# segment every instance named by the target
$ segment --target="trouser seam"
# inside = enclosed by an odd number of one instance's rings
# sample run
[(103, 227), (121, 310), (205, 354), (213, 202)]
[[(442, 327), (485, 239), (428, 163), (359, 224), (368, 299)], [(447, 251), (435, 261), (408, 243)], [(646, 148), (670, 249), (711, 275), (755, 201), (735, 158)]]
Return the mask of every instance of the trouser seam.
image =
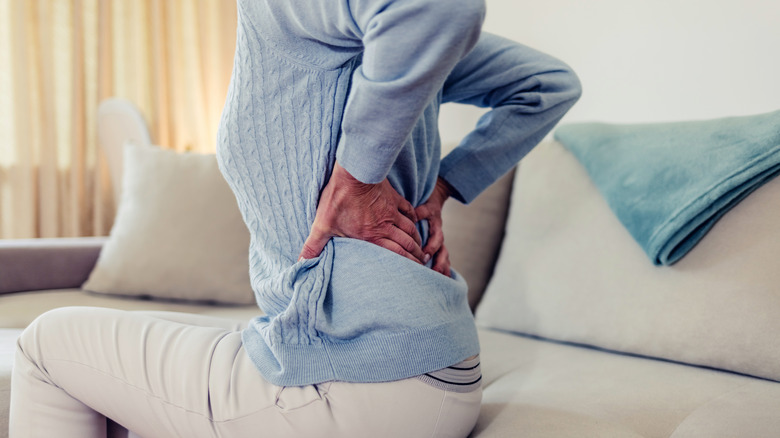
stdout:
[(214, 362), (214, 357), (216, 349), (219, 348), (221, 341), (234, 332), (226, 331), (213, 344), (213, 346), (210, 351), (208, 369), (207, 386), (206, 384), (207, 392), (207, 403), (208, 414), (207, 418), (212, 422), (214, 421), (213, 408), (212, 410), (211, 386), (212, 366)]
[(433, 429), (431, 437), (436, 437), (438, 433), (439, 427), (442, 417), (442, 415), (446, 399), (448, 395), (448, 391), (443, 391), (441, 403), (439, 409), (437, 416), (436, 422)]

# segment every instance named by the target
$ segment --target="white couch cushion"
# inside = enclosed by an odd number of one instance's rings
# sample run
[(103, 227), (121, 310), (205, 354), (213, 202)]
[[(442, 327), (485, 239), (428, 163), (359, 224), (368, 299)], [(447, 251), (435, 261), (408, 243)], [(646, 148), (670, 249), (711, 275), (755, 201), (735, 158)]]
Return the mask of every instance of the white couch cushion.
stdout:
[(480, 333), (482, 367), (484, 383), (482, 411), (471, 438), (528, 436), (538, 438), (585, 437), (614, 438), (648, 437), (706, 437), (711, 438), (776, 436), (780, 426), (780, 383), (743, 376), (731, 373), (538, 340), (482, 329)]
[(476, 314), (479, 325), (724, 369), (780, 380), (780, 350), (776, 341), (780, 328), (780, 228), (777, 224), (780, 217), (780, 178), (769, 182), (732, 209), (688, 255), (671, 267), (654, 267), (610, 210), (577, 160), (557, 142), (541, 144), (526, 157), (515, 181), (505, 239), (493, 278)]
[(16, 344), (16, 340), (21, 333), (20, 329), (8, 329), (4, 328), (0, 330), (0, 438), (7, 438), (8, 430), (8, 417), (10, 398), (10, 382)]
[(23, 329), (38, 316), (45, 312), (56, 308), (68, 306), (88, 306), (112, 308), (124, 310), (168, 311), (192, 313), (247, 321), (264, 313), (255, 304), (247, 305), (212, 305), (182, 302), (119, 297), (89, 293), (79, 289), (61, 289), (53, 290), (37, 291), (0, 295), (0, 327)]
[(108, 242), (104, 245), (96, 266), (84, 286), (87, 290), (107, 294), (151, 296), (172, 299), (206, 301), (240, 304), (254, 303), (254, 296), (249, 282), (248, 261), (249, 233), (241, 217), (235, 198), (220, 172), (214, 154), (180, 154), (152, 146), (127, 143), (125, 147), (122, 193), (114, 225)]

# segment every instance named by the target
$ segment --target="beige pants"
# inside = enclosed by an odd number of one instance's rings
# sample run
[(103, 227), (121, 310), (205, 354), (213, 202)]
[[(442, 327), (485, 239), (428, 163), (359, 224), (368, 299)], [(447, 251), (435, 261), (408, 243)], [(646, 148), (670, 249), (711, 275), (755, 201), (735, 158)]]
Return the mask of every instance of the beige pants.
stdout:
[(481, 390), (463, 394), (440, 390), (413, 378), (396, 382), (365, 384), (330, 382), (302, 387), (277, 387), (265, 381), (245, 354), (240, 337), (241, 322), (196, 315), (162, 312), (130, 312), (110, 309), (71, 307), (51, 311), (35, 320), (19, 338), (12, 383), (10, 425), (10, 438), (41, 437), (106, 437), (106, 416), (145, 438), (168, 437), (373, 437), (465, 437), (475, 424), (481, 399)]

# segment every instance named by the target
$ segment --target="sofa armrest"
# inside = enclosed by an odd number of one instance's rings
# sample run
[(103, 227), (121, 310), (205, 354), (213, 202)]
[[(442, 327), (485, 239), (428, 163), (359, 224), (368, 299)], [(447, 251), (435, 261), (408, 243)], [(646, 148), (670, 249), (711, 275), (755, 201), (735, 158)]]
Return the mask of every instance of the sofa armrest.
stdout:
[(78, 288), (85, 282), (94, 266), (104, 243), (107, 241), (107, 237), (80, 237), (72, 238), (22, 239), (0, 240), (0, 294), (5, 293), (36, 290)]

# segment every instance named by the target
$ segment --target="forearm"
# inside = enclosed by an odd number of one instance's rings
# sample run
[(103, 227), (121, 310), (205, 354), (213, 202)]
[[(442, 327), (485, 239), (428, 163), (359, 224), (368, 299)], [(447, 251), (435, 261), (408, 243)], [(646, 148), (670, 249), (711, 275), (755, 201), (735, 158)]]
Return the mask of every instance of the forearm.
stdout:
[(453, 197), (463, 203), (469, 203), (488, 187), (510, 170), (548, 134), (576, 101), (571, 99), (543, 112), (528, 114), (511, 107), (504, 107), (492, 110), (480, 120), (479, 127), (470, 133), (461, 144), (442, 160), (440, 168), (440, 177), (450, 184)]
[(482, 117), (474, 130), (449, 154), (442, 160), (439, 173), (454, 189), (453, 197), (466, 204), (514, 166), (548, 133), (579, 98), (581, 91), (579, 80), (570, 67), (553, 57), (517, 43), (489, 34), (484, 34), (475, 49), (457, 65), (444, 85), (444, 101), (464, 103), (493, 108)]

